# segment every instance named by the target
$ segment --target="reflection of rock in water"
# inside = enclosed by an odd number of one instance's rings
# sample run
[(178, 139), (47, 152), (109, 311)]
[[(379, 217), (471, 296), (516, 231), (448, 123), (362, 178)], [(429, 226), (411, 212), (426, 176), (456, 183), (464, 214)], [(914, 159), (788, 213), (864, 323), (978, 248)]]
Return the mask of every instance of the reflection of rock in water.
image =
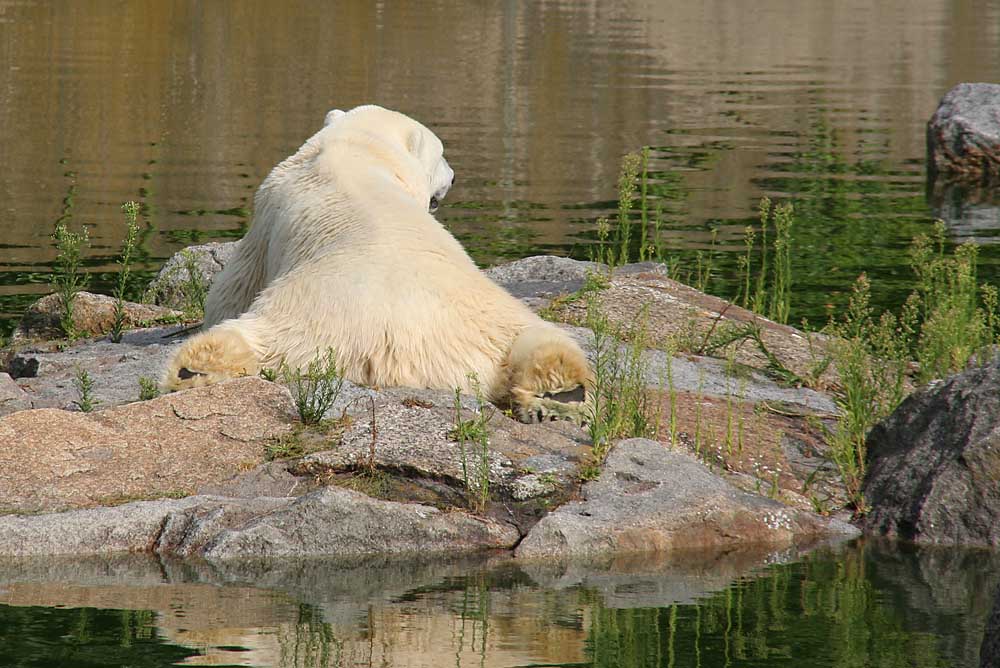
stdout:
[(614, 558), (587, 564), (522, 563), (505, 554), (454, 557), (448, 561), (380, 558), (364, 560), (244, 560), (215, 563), (192, 560), (157, 559), (148, 555), (116, 555), (110, 558), (0, 558), (0, 604), (19, 606), (56, 606), (154, 610), (156, 635), (168, 642), (196, 649), (202, 656), (190, 659), (200, 665), (251, 665), (293, 667), (351, 665), (454, 665), (493, 666), (584, 662), (591, 609), (581, 605), (580, 586), (595, 593), (602, 607), (630, 608), (692, 602), (763, 570), (766, 565), (802, 556), (796, 549), (778, 551), (757, 549)]
[(982, 644), (980, 650), (980, 668), (1000, 668), (1000, 587), (994, 595), (993, 607), (985, 627)]
[(1000, 243), (1000, 185), (995, 192), (983, 189), (970, 189), (959, 185), (934, 183), (931, 188), (931, 204), (934, 215), (944, 221), (952, 238), (958, 242), (971, 241), (981, 244), (991, 244)]
[(892, 603), (892, 608), (903, 616), (905, 629), (937, 635), (947, 651), (958, 660), (954, 665), (977, 666), (975, 656), (1000, 578), (1000, 553), (994, 551), (956, 549), (952, 547), (915, 547), (870, 539), (866, 547), (869, 576), (878, 589), (893, 592), (903, 600)]

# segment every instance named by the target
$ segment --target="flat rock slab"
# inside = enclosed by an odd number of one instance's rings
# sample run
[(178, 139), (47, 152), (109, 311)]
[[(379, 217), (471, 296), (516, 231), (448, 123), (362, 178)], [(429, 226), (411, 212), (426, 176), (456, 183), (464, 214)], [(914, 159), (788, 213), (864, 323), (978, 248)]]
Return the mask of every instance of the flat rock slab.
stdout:
[(630, 439), (614, 446), (598, 479), (583, 486), (582, 500), (567, 503), (538, 522), (517, 548), (517, 557), (528, 558), (592, 557), (610, 553), (663, 552), (680, 547), (688, 549), (756, 544), (789, 545), (823, 536), (854, 536), (859, 532), (850, 525), (791, 508), (775, 501), (739, 490), (715, 474), (691, 455), (645, 439)]
[(93, 382), (92, 395), (98, 409), (138, 400), (140, 391), (139, 380), (142, 376), (158, 383), (169, 358), (184, 339), (169, 336), (183, 327), (177, 325), (126, 332), (121, 343), (112, 343), (105, 337), (94, 340), (79, 341), (63, 349), (51, 344), (43, 346), (23, 347), (9, 355), (6, 361), (7, 370), (21, 391), (16, 401), (5, 403), (2, 398), (15, 391), (0, 378), (0, 416), (27, 408), (57, 408), (74, 409), (80, 395), (74, 381), (81, 371), (86, 371)]
[(256, 378), (244, 378), (165, 396), (153, 400), (87, 413), (42, 409), (17, 412), (0, 419), (0, 510), (11, 512), (36, 512), (106, 504), (129, 499), (193, 493), (200, 486), (227, 479), (240, 471), (263, 463), (266, 443), (290, 431), (295, 409), (285, 388)]
[(235, 499), (198, 495), (183, 499), (136, 502), (110, 508), (99, 508), (33, 516), (0, 516), (0, 556), (67, 555), (90, 555), (123, 552), (152, 552), (166, 555), (199, 556), (212, 560), (243, 559), (250, 557), (354, 557), (379, 554), (418, 554), (510, 548), (520, 539), (516, 527), (457, 511), (446, 512), (432, 507), (378, 500), (350, 490), (330, 487), (296, 498), (263, 497), (254, 499)]
[[(382, 469), (400, 471), (408, 475), (444, 480), (460, 488), (465, 486), (467, 477), (474, 487), (480, 471), (486, 471), (491, 491), (519, 501), (548, 494), (575, 479), (577, 465), (589, 451), (586, 432), (568, 422), (527, 425), (510, 418), (490, 404), (480, 408), (473, 397), (460, 396), (460, 416), (456, 416), (453, 392), (396, 388), (371, 394), (371, 400), (355, 403), (348, 408), (353, 419), (336, 448), (306, 456), (303, 460), (304, 467), (319, 465), (339, 469), (363, 468), (374, 457), (374, 464)], [(458, 420), (476, 419), (480, 410), (486, 411), (488, 419), (487, 467), (483, 470), (482, 447), (475, 443), (460, 444), (450, 436)]]

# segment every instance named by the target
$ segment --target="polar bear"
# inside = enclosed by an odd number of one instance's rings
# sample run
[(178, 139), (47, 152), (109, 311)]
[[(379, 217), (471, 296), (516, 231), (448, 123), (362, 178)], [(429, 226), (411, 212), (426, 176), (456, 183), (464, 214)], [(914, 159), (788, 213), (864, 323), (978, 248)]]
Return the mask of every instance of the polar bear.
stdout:
[(216, 277), (206, 301), (203, 331), (186, 341), (169, 363), (162, 384), (165, 390), (180, 390), (282, 366), (300, 368), (332, 349), (339, 369), (350, 381), (374, 387), (401, 386), (483, 392), (491, 402), (509, 403), (523, 422), (562, 418), (585, 422), (592, 376), (585, 354), (566, 333), (545, 321), (483, 274), (458, 242), (432, 215), (455, 179), (438, 136), (410, 117), (371, 104), (347, 111), (330, 111), (323, 127), (294, 154), (273, 168), (256, 193), (254, 222), (224, 270)]

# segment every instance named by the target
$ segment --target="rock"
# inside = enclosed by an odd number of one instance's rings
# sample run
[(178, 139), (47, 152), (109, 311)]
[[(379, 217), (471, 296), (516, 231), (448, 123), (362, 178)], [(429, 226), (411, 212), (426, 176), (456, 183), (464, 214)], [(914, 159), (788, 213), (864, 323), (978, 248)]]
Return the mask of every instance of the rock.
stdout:
[[(612, 331), (618, 330), (632, 337), (640, 337), (648, 348), (706, 355), (709, 351), (721, 363), (726, 363), (730, 355), (736, 364), (760, 370), (767, 369), (771, 361), (756, 342), (748, 338), (738, 339), (735, 343), (713, 350), (709, 344), (722, 335), (756, 327), (767, 350), (789, 371), (805, 379), (815, 375), (827, 356), (828, 336), (816, 333), (808, 333), (767, 319), (726, 300), (706, 294), (669, 278), (664, 264), (644, 263), (616, 268), (606, 288), (594, 292), (592, 299), (600, 316), (607, 319)], [(563, 322), (578, 325), (586, 325), (588, 307), (586, 299), (555, 300), (549, 306), (550, 315)], [(812, 384), (827, 386), (837, 381), (836, 368), (829, 364)]]
[(525, 301), (529, 306), (536, 307), (545, 303), (540, 300), (549, 300), (562, 294), (575, 292), (583, 287), (587, 274), (606, 267), (597, 263), (577, 261), (569, 258), (550, 256), (532, 256), (486, 269), (484, 273), (515, 296)]
[(715, 474), (689, 453), (668, 449), (659, 443), (643, 439), (629, 439), (614, 446), (598, 479), (583, 486), (582, 500), (568, 503), (541, 519), (519, 545), (515, 554), (522, 558), (594, 557), (609, 553), (662, 552), (680, 548), (704, 548), (755, 544), (790, 545), (823, 537), (857, 535), (857, 530), (847, 524), (790, 508), (770, 499), (740, 491)]
[(264, 461), (266, 443), (290, 431), (294, 410), (289, 393), (279, 386), (256, 378), (245, 378), (90, 413), (46, 409), (21, 411), (0, 419), (0, 512), (40, 512), (115, 503), (130, 499), (189, 494), (201, 486), (219, 482)]
[[(107, 338), (78, 342), (65, 348), (55, 345), (25, 347), (11, 353), (5, 368), (15, 379), (33, 408), (49, 407), (74, 409), (80, 394), (73, 381), (81, 371), (86, 371), (93, 382), (92, 394), (99, 407), (107, 407), (137, 400), (140, 391), (139, 379), (144, 377), (158, 382), (169, 358), (184, 339), (172, 336), (181, 326), (136, 330), (124, 333), (121, 343), (112, 343)], [(0, 415), (10, 412), (0, 407)]]
[[(459, 552), (513, 547), (521, 536), (515, 527), (458, 511), (444, 511), (428, 506), (379, 500), (347, 489), (329, 487), (304, 496), (273, 512), (252, 519), (241, 526), (223, 531), (197, 552), (209, 559), (216, 560), (252, 557), (277, 557), (325, 555), (346, 557), (379, 554), (450, 552)], [(188, 553), (183, 542), (175, 551), (182, 555)], [(192, 533), (186, 528), (181, 534), (186, 536)]]
[[(60, 323), (63, 313), (61, 298), (58, 294), (51, 294), (33, 303), (24, 314), (12, 338), (14, 344), (41, 339), (60, 339), (66, 337)], [(76, 335), (86, 337), (104, 335), (111, 331), (115, 320), (115, 298), (83, 291), (77, 294), (73, 302), (73, 318)], [(164, 307), (125, 301), (124, 306), (125, 315), (124, 328), (150, 327), (165, 322), (176, 322), (181, 316), (180, 312)]]
[(0, 373), (0, 416), (27, 409), (32, 407), (31, 399), (17, 383), (6, 373)]
[(985, 366), (968, 370), (912, 394), (887, 418), (870, 431), (867, 441), (867, 470), (862, 491), (871, 509), (863, 521), (864, 531), (920, 542), (1000, 546), (1000, 413), (1000, 359), (995, 359)]
[(171, 512), (197, 502), (197, 496), (189, 499), (137, 502), (109, 508), (99, 508), (41, 515), (0, 516), (0, 556), (76, 555), (80, 556), (126, 552), (152, 552), (162, 526)]
[(251, 557), (352, 557), (377, 554), (417, 554), (462, 552), (513, 547), (520, 535), (513, 526), (455, 511), (444, 511), (428, 506), (381, 501), (356, 492), (331, 486), (298, 498), (264, 497), (249, 499), (232, 499), (209, 496), (194, 496), (177, 500), (142, 501), (109, 508), (100, 508), (31, 516), (0, 516), (0, 556), (65, 555), (87, 555), (150, 551), (162, 555), (200, 556), (213, 560), (244, 559)]
[(932, 182), (939, 178), (955, 180), (975, 184), (1000, 182), (1000, 85), (989, 83), (961, 83), (952, 88), (942, 99), (927, 127), (928, 177)]
[[(478, 445), (467, 443), (463, 460), (462, 446), (449, 436), (456, 423), (453, 392), (396, 388), (373, 394), (373, 402), (362, 402), (351, 408), (352, 421), (336, 448), (304, 457), (302, 464), (305, 468), (328, 467), (339, 470), (349, 470), (365, 466), (373, 453), (375, 465), (386, 470), (405, 470), (408, 476), (444, 481), (464, 494), (466, 471), (473, 482), (482, 468), (482, 452)], [(491, 414), (488, 424), (488, 478), (491, 492), (508, 500), (521, 501), (550, 494), (575, 481), (577, 466), (589, 451), (586, 434), (579, 427), (567, 422), (526, 425), (508, 417), (490, 404), (483, 408)], [(461, 420), (474, 419), (478, 407), (475, 398), (463, 396)]]
[(216, 242), (188, 247), (175, 254), (166, 262), (148, 288), (145, 299), (156, 304), (182, 310), (190, 309), (192, 305), (191, 282), (188, 270), (189, 262), (193, 262), (200, 272), (201, 289), (207, 294), (208, 288), (217, 273), (222, 270), (235, 251), (238, 242)]

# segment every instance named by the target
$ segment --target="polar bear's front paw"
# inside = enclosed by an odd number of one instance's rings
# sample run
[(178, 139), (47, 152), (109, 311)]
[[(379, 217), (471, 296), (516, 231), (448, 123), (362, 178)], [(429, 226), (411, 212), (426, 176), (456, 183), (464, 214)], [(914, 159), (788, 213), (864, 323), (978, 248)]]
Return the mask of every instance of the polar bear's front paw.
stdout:
[(259, 370), (259, 365), (254, 354), (241, 335), (235, 332), (216, 329), (196, 335), (184, 344), (168, 365), (165, 375), (161, 382), (161, 388), (166, 391), (175, 391), (208, 385), (230, 378), (256, 374)]
[(572, 389), (555, 392), (545, 392), (538, 394), (522, 390), (512, 392), (513, 403), (519, 419), (526, 423), (538, 423), (555, 420), (569, 420), (582, 427), (586, 426), (590, 419), (590, 408), (587, 401), (588, 395), (583, 385), (579, 385)]

